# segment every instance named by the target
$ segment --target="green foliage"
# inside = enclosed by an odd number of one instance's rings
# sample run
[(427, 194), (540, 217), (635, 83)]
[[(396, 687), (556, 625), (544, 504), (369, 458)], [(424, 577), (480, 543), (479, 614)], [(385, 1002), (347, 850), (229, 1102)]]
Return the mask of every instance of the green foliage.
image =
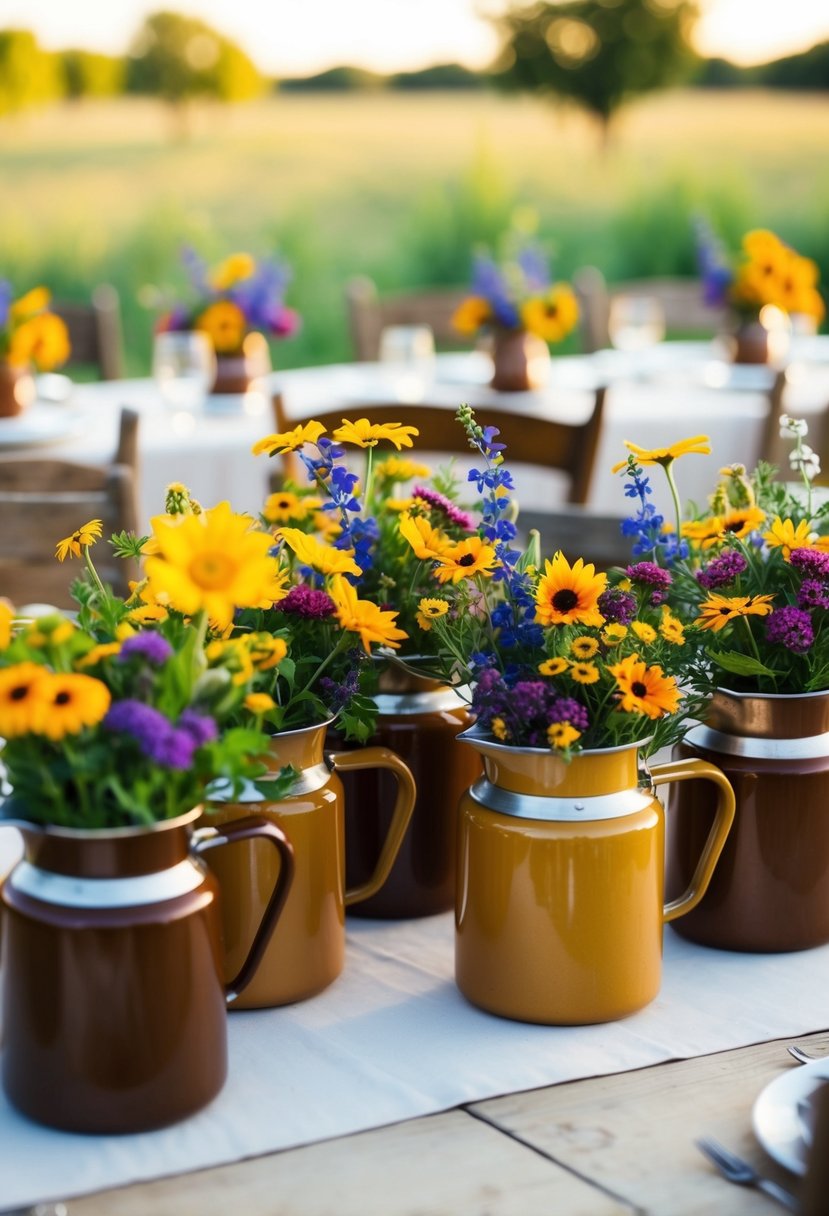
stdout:
[(57, 58), (63, 75), (63, 92), (70, 98), (105, 97), (122, 93), (125, 80), (125, 64), (124, 59), (79, 49), (71, 49), (59, 53)]
[(37, 104), (55, 99), (61, 93), (60, 80), (54, 57), (41, 49), (34, 35), (29, 31), (8, 29), (0, 31), (0, 116)]
[(234, 43), (200, 20), (169, 12), (158, 12), (148, 17), (133, 45), (128, 61), (126, 84), (130, 92), (156, 94), (174, 105), (196, 97), (211, 98), (227, 101), (238, 101), (257, 96), (263, 89), (262, 78), (250, 58)]
[(688, 0), (568, 0), (564, 3), (541, 3), (509, 11), (497, 21), (507, 37), (502, 58), (505, 66), (498, 80), (508, 87), (571, 98), (591, 112), (606, 126), (620, 106), (632, 97), (673, 83), (692, 67), (693, 60), (688, 41), (697, 6)]
[(285, 79), (279, 82), (278, 87), (280, 91), (291, 92), (335, 92), (359, 90), (375, 90), (385, 87), (388, 79), (380, 74), (364, 69), (347, 65), (340, 65), (306, 77)]
[(458, 63), (448, 63), (435, 65), (420, 70), (396, 73), (389, 78), (389, 88), (403, 90), (456, 89), (472, 89), (485, 87), (486, 77), (482, 73), (476, 72)]

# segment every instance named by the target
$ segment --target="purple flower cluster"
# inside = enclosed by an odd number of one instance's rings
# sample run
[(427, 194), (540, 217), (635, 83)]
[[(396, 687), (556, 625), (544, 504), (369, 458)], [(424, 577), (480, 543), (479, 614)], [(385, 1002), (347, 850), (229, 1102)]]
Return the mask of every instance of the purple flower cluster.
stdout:
[(551, 278), (549, 262), (543, 250), (535, 244), (527, 243), (517, 253), (507, 272), (499, 266), (491, 256), (480, 254), (474, 258), (471, 288), (471, 294), (486, 299), (491, 307), (493, 320), (497, 325), (511, 329), (521, 328), (520, 301), (515, 295), (531, 297), (545, 292), (550, 286)]
[(627, 625), (632, 621), (636, 614), (637, 606), (635, 596), (618, 588), (610, 588), (601, 594), (598, 598), (597, 604), (599, 611), (606, 622)]
[(123, 643), (117, 657), (119, 662), (124, 662), (134, 656), (138, 656), (155, 666), (161, 666), (171, 657), (173, 650), (169, 642), (159, 634), (147, 631), (136, 634), (126, 639)]
[(519, 746), (548, 747), (547, 729), (551, 724), (567, 722), (583, 733), (589, 724), (587, 709), (574, 698), (561, 696), (551, 684), (539, 679), (519, 679), (510, 686), (498, 670), (488, 668), (480, 672), (473, 696), (472, 709), (476, 715), (478, 724), (488, 731), (493, 731), (492, 722), (498, 718), (502, 721), (506, 730), (505, 742)]
[[(285, 291), (293, 275), (286, 263), (276, 260), (262, 260), (257, 263), (253, 273), (245, 279), (241, 279), (226, 289), (216, 289), (210, 281), (210, 273), (205, 262), (191, 247), (182, 250), (182, 259), (195, 292), (201, 297), (196, 312), (201, 312), (207, 302), (223, 299), (231, 300), (241, 311), (249, 328), (268, 332), (277, 337), (284, 337), (296, 332), (300, 324), (299, 315), (283, 303)], [(193, 311), (178, 307), (171, 310), (166, 320), (166, 329), (191, 329), (194, 318)]]
[(766, 637), (769, 642), (783, 645), (794, 653), (802, 654), (808, 651), (814, 643), (814, 630), (809, 613), (798, 607), (788, 605), (777, 609), (766, 619)]
[(413, 497), (420, 499), (431, 507), (438, 510), (451, 522), (465, 531), (470, 532), (474, 530), (475, 524), (471, 515), (459, 508), (446, 497), (434, 489), (419, 485), (414, 487), (412, 493)]
[(746, 570), (748, 564), (744, 556), (738, 550), (729, 550), (714, 559), (703, 569), (696, 573), (697, 580), (701, 587), (707, 590), (713, 590), (731, 583)]
[(791, 551), (789, 560), (791, 565), (805, 576), (822, 580), (829, 581), (829, 551), (799, 548)]
[(664, 603), (667, 599), (667, 590), (673, 581), (670, 573), (653, 562), (646, 561), (633, 564), (626, 568), (626, 575), (634, 582), (645, 588), (651, 588), (649, 600), (650, 604), (655, 606)]
[(805, 610), (816, 609), (829, 610), (829, 588), (826, 583), (818, 579), (807, 578), (803, 580), (797, 594), (797, 602), (799, 607)]
[(312, 588), (304, 584), (299, 584), (291, 589), (286, 596), (277, 602), (275, 606), (277, 610), (306, 619), (323, 619), (335, 613), (335, 604), (329, 595), (324, 591)]
[(129, 735), (134, 739), (143, 755), (164, 767), (187, 771), (192, 765), (194, 753), (200, 746), (217, 738), (217, 729), (214, 720), (190, 710), (184, 710), (177, 724), (171, 723), (167, 717), (155, 708), (133, 699), (126, 699), (113, 703), (104, 720), (104, 726), (113, 732)]

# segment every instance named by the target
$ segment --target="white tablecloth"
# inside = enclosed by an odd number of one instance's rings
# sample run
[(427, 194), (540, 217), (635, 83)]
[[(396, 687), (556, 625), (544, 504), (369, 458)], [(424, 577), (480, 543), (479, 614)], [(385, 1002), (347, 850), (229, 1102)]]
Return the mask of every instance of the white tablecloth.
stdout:
[[(326, 992), (307, 1002), (281, 1009), (229, 1014), (230, 1073), (226, 1088), (210, 1106), (186, 1122), (159, 1132), (123, 1137), (88, 1137), (55, 1132), (23, 1120), (0, 1095), (0, 1208), (59, 1198), (224, 1163), (448, 1109), (465, 1102), (589, 1076), (609, 1074), (826, 1028), (829, 1023), (829, 946), (791, 955), (741, 955), (695, 947), (666, 930), (663, 984), (658, 998), (642, 1012), (617, 1023), (571, 1028), (531, 1026), (502, 1020), (472, 1008), (453, 984), (453, 920), (450, 914), (409, 922), (349, 921), (345, 972)], [(0, 874), (7, 867), (18, 843), (12, 829), (0, 829)], [(689, 1120), (688, 1138), (701, 1131)]]
[[(273, 373), (269, 388), (282, 391), (288, 413), (340, 408), (345, 416), (359, 416), (359, 406), (374, 401), (400, 401), (400, 421), (406, 422), (406, 403), (421, 400), (454, 408), (463, 401), (480, 405), (488, 402), (521, 412), (544, 411), (563, 418), (584, 418), (597, 383), (610, 384), (590, 503), (599, 510), (624, 516), (629, 508), (618, 479), (610, 476), (610, 467), (624, 456), (625, 438), (650, 448), (701, 432), (712, 436), (713, 454), (686, 458), (678, 468), (682, 498), (703, 502), (723, 464), (740, 461), (751, 467), (757, 456), (772, 375), (767, 367), (733, 367), (717, 360), (715, 348), (705, 343), (667, 343), (637, 356), (609, 351), (590, 356), (554, 357), (550, 384), (542, 392), (494, 395), (487, 383), (492, 367), (481, 353), (438, 356), (431, 373), (391, 364), (346, 364)], [(251, 444), (275, 428), (267, 394), (213, 400), (199, 415), (173, 414), (165, 409), (151, 380), (135, 380), (77, 386), (67, 405), (35, 405), (39, 444), (24, 449), (3, 440), (15, 428), (0, 424), (0, 459), (37, 455), (96, 463), (111, 459), (115, 449), (118, 413), (123, 404), (140, 410), (140, 514), (142, 526), (163, 509), (165, 487), (172, 481), (183, 481), (207, 507), (227, 498), (237, 510), (258, 513), (266, 494), (273, 462), (251, 454)], [(788, 412), (814, 415), (829, 402), (829, 338), (817, 338), (802, 348), (811, 362), (795, 363), (787, 403)], [(515, 468), (519, 502), (527, 509), (546, 510), (561, 503), (562, 486), (554, 475)], [(654, 480), (661, 509), (670, 504), (658, 477)], [(49, 440), (51, 417), (54, 441)]]

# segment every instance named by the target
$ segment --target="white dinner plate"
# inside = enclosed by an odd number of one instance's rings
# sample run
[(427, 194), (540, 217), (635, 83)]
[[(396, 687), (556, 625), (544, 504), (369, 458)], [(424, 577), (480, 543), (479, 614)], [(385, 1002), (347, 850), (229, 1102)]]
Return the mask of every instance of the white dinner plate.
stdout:
[(58, 442), (72, 438), (82, 433), (86, 422), (84, 415), (75, 410), (61, 406), (45, 405), (36, 402), (19, 416), (0, 418), (0, 449), (22, 447)]
[(805, 1173), (810, 1141), (810, 1098), (823, 1082), (829, 1081), (829, 1057), (807, 1064), (794, 1067), (777, 1077), (764, 1088), (754, 1103), (752, 1115), (754, 1131), (761, 1145), (777, 1162), (792, 1172), (801, 1175)]

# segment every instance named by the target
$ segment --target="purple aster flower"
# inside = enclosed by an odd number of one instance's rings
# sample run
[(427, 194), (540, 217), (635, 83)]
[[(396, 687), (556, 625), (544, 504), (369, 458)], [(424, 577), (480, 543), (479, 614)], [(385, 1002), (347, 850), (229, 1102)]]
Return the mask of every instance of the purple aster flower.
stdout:
[(182, 712), (177, 725), (178, 729), (187, 732), (193, 739), (197, 748), (214, 741), (218, 738), (218, 730), (215, 720), (211, 717), (200, 714), (189, 707)]
[(167, 640), (158, 634), (150, 631), (133, 635), (125, 640), (117, 657), (122, 662), (135, 655), (140, 656), (153, 665), (160, 666), (170, 658), (173, 652), (173, 648)]
[(284, 598), (277, 602), (275, 606), (280, 611), (307, 619), (322, 619), (332, 615), (336, 609), (334, 602), (326, 592), (312, 588), (303, 583), (292, 588)]
[(414, 498), (419, 498), (433, 508), (441, 511), (450, 521), (466, 531), (472, 531), (475, 527), (475, 523), (471, 516), (459, 508), (446, 497), (433, 489), (422, 486), (415, 486), (412, 492)]
[(789, 562), (792, 566), (805, 576), (829, 581), (829, 552), (804, 548), (791, 549)]
[(672, 583), (672, 577), (670, 573), (654, 563), (645, 561), (633, 564), (626, 568), (626, 575), (633, 581), (660, 590), (666, 590)]
[(104, 720), (104, 726), (111, 731), (128, 735), (134, 739), (142, 753), (149, 758), (166, 767), (189, 768), (196, 745), (191, 735), (185, 731), (177, 731), (163, 714), (155, 708), (133, 699), (126, 699), (113, 703)]
[(810, 649), (814, 641), (814, 631), (809, 613), (800, 608), (787, 605), (776, 610), (766, 619), (766, 637), (769, 642), (782, 644), (795, 653), (802, 654)]
[(187, 731), (174, 728), (170, 728), (155, 740), (152, 758), (161, 765), (173, 769), (186, 770), (191, 767), (197, 744), (193, 736)]
[(699, 571), (696, 576), (698, 582), (705, 590), (711, 590), (728, 584), (735, 580), (747, 567), (747, 562), (744, 556), (737, 550), (730, 550), (713, 559), (704, 569)]
[(829, 589), (823, 581), (816, 579), (804, 579), (797, 593), (797, 602), (799, 607), (804, 610), (813, 609), (829, 609)]
[(597, 603), (598, 609), (606, 621), (625, 625), (629, 624), (636, 614), (636, 600), (633, 595), (617, 588), (612, 588), (599, 595)]

